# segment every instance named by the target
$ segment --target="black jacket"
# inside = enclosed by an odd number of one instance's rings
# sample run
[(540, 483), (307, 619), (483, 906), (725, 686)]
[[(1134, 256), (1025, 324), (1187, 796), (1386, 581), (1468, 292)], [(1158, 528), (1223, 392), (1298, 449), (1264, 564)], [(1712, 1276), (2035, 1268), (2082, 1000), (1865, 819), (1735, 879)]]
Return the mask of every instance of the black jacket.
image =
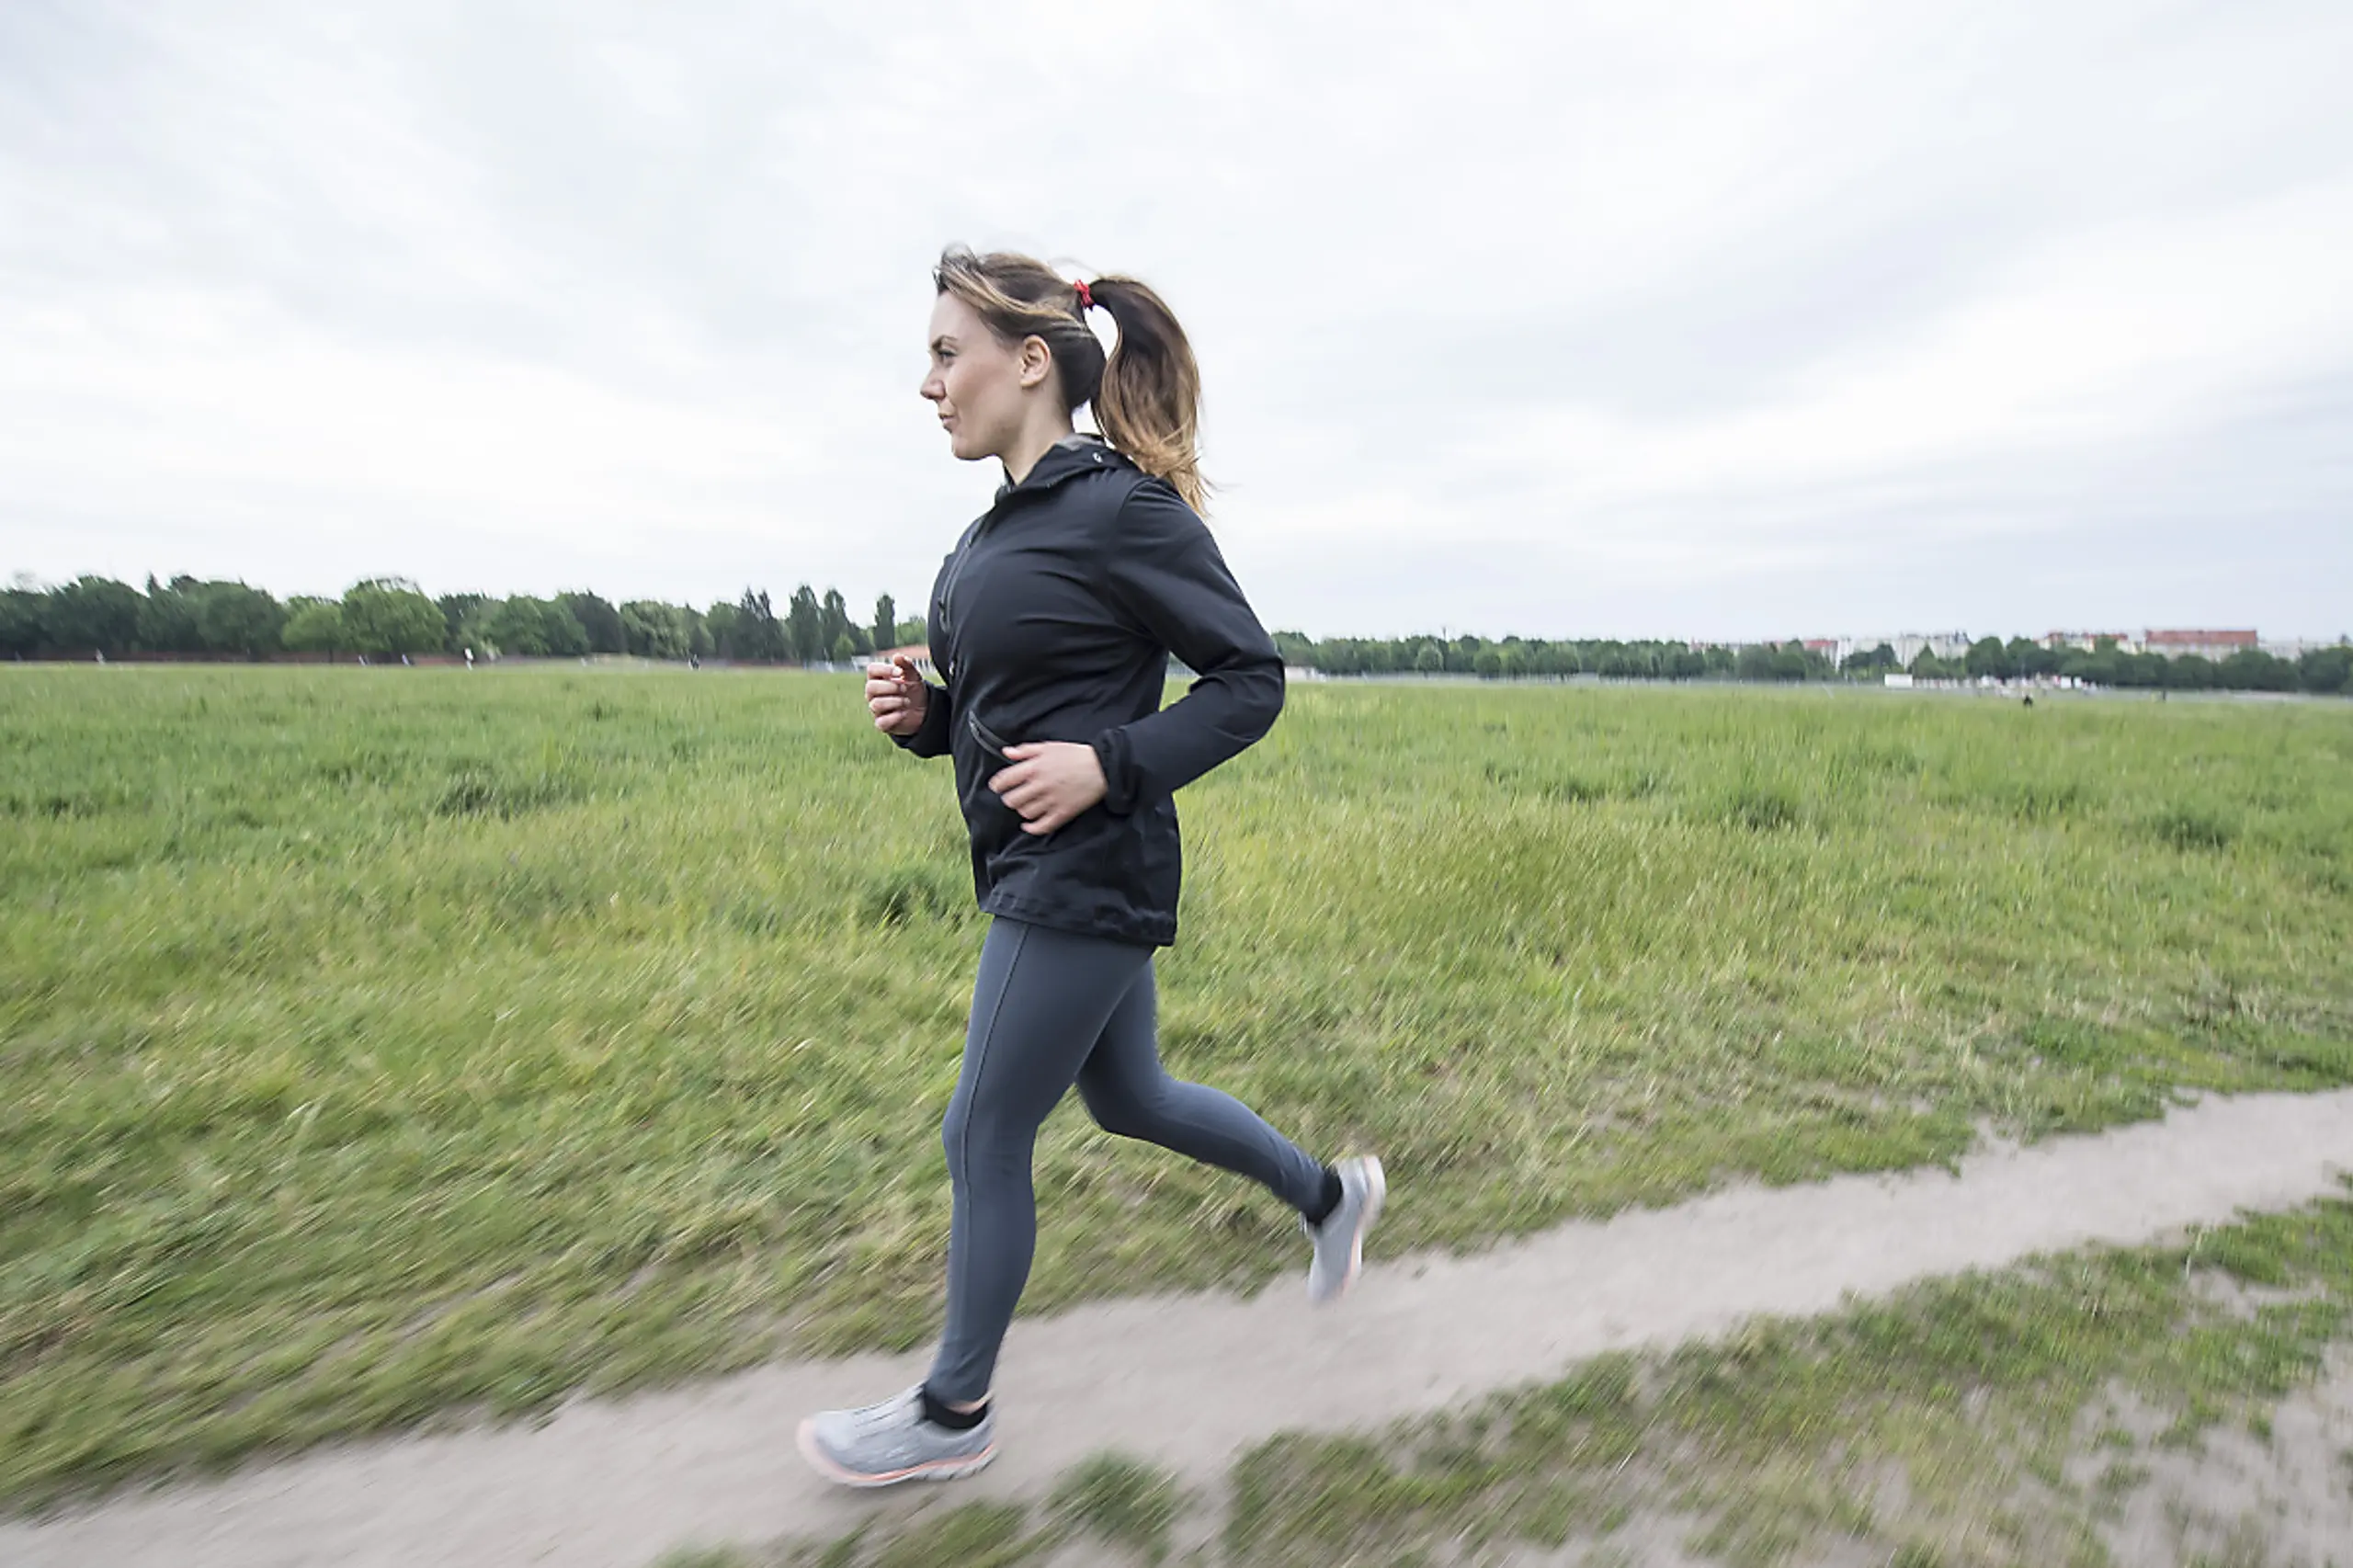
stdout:
[[(952, 755), (981, 907), (990, 914), (1140, 944), (1168, 945), (1176, 936), (1181, 859), (1174, 791), (1255, 743), (1271, 726), (1284, 700), (1283, 665), (1201, 521), (1173, 490), (1100, 441), (1076, 437), (1051, 449), (1019, 484), (1006, 486), (944, 561), (926, 615), (930, 651), (947, 686), (931, 687), (923, 727), (899, 743), (919, 756)], [(1023, 833), (1019, 815), (987, 787), (1006, 746), (1046, 740), (1093, 744), (1108, 786), (1105, 801), (1044, 838)], [(1199, 677), (1179, 702), (1160, 710), (1172, 652)]]

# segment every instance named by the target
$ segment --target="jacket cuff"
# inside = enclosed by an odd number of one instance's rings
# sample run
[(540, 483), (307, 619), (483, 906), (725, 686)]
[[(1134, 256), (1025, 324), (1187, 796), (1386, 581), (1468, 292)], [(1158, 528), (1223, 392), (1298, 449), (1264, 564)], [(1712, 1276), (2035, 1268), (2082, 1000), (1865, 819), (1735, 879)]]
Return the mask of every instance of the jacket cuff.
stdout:
[(918, 730), (911, 734), (891, 736), (897, 745), (917, 756), (928, 758), (948, 755), (949, 751), (950, 722), (947, 710), (949, 703), (947, 691), (938, 687), (927, 687), (925, 718)]
[(1138, 803), (1142, 782), (1133, 761), (1130, 739), (1124, 729), (1112, 729), (1097, 736), (1091, 744), (1105, 779), (1106, 793), (1101, 805), (1108, 814), (1120, 818), (1131, 814)]

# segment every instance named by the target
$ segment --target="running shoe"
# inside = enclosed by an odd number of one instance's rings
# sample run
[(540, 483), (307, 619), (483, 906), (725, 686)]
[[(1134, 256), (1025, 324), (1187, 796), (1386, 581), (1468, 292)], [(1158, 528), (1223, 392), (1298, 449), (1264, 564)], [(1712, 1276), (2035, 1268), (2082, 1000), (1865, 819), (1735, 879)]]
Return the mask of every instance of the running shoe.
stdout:
[(1302, 1221), (1302, 1226), (1314, 1245), (1307, 1286), (1311, 1302), (1321, 1305), (1343, 1296), (1361, 1271), (1363, 1240), (1379, 1217), (1385, 1199), (1385, 1176), (1379, 1158), (1365, 1156), (1342, 1160), (1335, 1168), (1343, 1190), (1338, 1204), (1319, 1225)]
[(920, 1387), (863, 1408), (822, 1413), (801, 1423), (797, 1443), (804, 1458), (821, 1475), (844, 1486), (876, 1489), (912, 1481), (947, 1481), (972, 1475), (995, 1458), (994, 1408), (986, 1412), (977, 1426), (965, 1431), (942, 1427), (924, 1418)]

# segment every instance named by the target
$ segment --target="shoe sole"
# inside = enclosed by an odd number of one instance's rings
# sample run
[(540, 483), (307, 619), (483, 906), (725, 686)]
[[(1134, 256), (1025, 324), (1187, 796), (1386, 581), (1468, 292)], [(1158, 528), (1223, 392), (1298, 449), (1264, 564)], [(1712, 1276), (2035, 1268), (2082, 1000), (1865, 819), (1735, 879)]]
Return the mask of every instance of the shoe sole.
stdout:
[(822, 1477), (839, 1485), (855, 1489), (879, 1489), (917, 1481), (947, 1482), (968, 1477), (987, 1467), (996, 1455), (994, 1439), (977, 1454), (959, 1459), (932, 1461), (892, 1471), (866, 1473), (849, 1470), (825, 1453), (815, 1439), (813, 1421), (803, 1421), (797, 1429), (796, 1444), (803, 1458)]
[(1338, 1287), (1330, 1295), (1316, 1301), (1316, 1305), (1328, 1305), (1340, 1300), (1350, 1290), (1362, 1270), (1362, 1250), (1364, 1238), (1380, 1216), (1385, 1202), (1386, 1185), (1384, 1168), (1377, 1156), (1366, 1156), (1364, 1164), (1368, 1183), (1367, 1198), (1351, 1240), (1351, 1254), (1348, 1268)]

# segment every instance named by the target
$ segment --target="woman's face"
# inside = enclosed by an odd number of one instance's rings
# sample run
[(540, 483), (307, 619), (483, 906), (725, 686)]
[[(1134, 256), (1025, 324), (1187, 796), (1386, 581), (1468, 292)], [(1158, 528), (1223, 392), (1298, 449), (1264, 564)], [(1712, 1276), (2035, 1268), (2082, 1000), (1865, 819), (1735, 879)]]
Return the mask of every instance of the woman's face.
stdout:
[(921, 395), (934, 403), (956, 457), (969, 461), (1001, 455), (1013, 445), (1023, 425), (1029, 401), (1043, 380), (1043, 346), (1036, 339), (1008, 347), (966, 303), (950, 292), (938, 296), (930, 324), (929, 371), (921, 387)]

